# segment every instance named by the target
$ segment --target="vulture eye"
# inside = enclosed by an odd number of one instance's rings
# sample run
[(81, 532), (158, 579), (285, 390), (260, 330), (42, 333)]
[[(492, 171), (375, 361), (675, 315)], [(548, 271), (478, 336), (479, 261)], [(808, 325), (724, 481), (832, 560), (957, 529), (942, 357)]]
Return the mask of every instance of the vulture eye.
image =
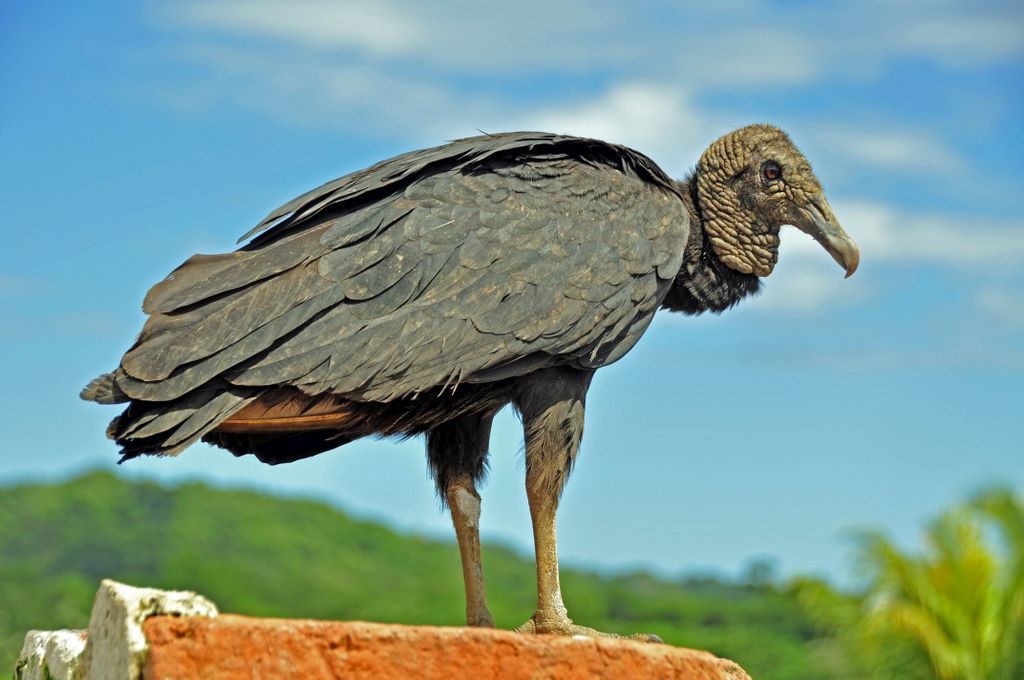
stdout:
[(765, 179), (769, 181), (774, 181), (782, 178), (782, 170), (778, 164), (773, 161), (768, 161), (763, 164), (762, 169), (762, 173)]

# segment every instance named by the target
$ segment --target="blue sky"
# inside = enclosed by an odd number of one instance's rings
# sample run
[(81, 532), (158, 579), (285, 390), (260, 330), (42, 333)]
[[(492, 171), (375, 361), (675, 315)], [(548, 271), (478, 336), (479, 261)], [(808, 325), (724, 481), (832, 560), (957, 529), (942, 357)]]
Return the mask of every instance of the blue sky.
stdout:
[[(596, 136), (637, 147), (676, 176), (684, 174), (710, 140), (744, 123), (770, 121), (787, 130), (814, 165), (838, 217), (862, 248), (862, 269), (849, 281), (815, 242), (795, 230), (784, 231), (781, 260), (761, 297), (719, 317), (660, 316), (644, 340), (620, 363), (600, 371), (590, 395), (584, 448), (559, 517), (562, 556), (569, 563), (618, 568), (642, 565), (667, 573), (709, 569), (735, 574), (750, 557), (773, 556), (784, 573), (811, 572), (849, 578), (847, 529), (876, 526), (913, 547), (924, 520), (990, 481), (1024, 487), (1024, 225), (1020, 168), (1024, 139), (1024, 10), (1014, 2), (669, 3), (471, 2), (213, 0), (206, 2), (4, 3), (0, 10), (0, 229), (1, 481), (62, 478), (86, 468), (114, 465), (116, 449), (102, 434), (114, 410), (78, 401), (77, 392), (92, 377), (113, 367), (144, 321), (139, 307), (146, 289), (194, 252), (222, 252), (269, 210), (312, 186), (396, 153), (485, 130), (540, 129)], [(146, 459), (119, 468), (123, 474), (165, 480), (192, 478), (318, 497), (403, 528), (445, 536), (449, 530), (426, 476), (421, 442), (363, 442), (290, 466), (272, 468), (200, 445), (172, 460)], [(530, 544), (517, 422), (506, 412), (496, 425), (482, 524), (486, 536), (526, 549)]]

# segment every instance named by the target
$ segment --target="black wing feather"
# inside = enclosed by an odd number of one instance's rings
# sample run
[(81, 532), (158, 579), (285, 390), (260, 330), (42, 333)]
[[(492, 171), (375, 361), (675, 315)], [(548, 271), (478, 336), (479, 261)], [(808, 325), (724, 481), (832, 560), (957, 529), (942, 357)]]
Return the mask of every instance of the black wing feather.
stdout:
[(321, 186), (275, 210), (248, 234), (254, 241), (234, 254), (193, 257), (152, 290), (145, 301), (150, 320), (117, 371), (89, 393), (110, 400), (126, 396), (133, 404), (115, 427), (115, 434), (151, 445), (162, 436), (161, 451), (179, 450), (266, 389), (288, 385), (310, 394), (332, 393), (356, 400), (386, 401), (464, 382), (504, 379), (555, 364), (594, 368), (620, 358), (644, 332), (679, 265), (688, 233), (688, 217), (674, 183), (646, 157), (627, 149), (592, 140), (535, 133), (515, 133), (472, 138), (401, 156)]

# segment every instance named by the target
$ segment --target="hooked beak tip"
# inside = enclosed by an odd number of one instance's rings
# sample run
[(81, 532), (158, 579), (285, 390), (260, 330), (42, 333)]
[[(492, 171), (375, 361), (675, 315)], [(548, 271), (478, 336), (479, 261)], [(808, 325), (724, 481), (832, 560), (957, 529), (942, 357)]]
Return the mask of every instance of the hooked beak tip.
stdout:
[(823, 195), (819, 195), (816, 199), (811, 201), (809, 209), (805, 209), (804, 214), (806, 218), (803, 223), (795, 225), (810, 235), (822, 245), (845, 271), (845, 278), (852, 276), (858, 268), (860, 260), (860, 252), (858, 247), (840, 226)]
[(859, 248), (851, 240), (850, 244), (852, 247), (849, 253), (849, 260), (845, 263), (846, 271), (845, 278), (850, 278), (856, 271), (859, 265), (860, 257)]

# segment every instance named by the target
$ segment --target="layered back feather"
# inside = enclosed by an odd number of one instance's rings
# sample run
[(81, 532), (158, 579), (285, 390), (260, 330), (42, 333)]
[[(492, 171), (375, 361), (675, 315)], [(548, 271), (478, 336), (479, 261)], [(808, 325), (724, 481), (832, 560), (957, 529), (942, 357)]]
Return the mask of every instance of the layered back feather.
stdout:
[(674, 183), (649, 158), (628, 149), (593, 140), (536, 133), (512, 133), (477, 137), (399, 156), (326, 184), (280, 207), (242, 238), (253, 239), (233, 254), (194, 256), (149, 291), (143, 307), (151, 317), (117, 370), (90, 383), (82, 397), (104, 402), (131, 402), (110, 432), (130, 453), (176, 453), (261, 396), (282, 388), (370, 403), (425, 398), (460, 384), (506, 380), (552, 364), (594, 368), (617, 360), (640, 339), (679, 268), (688, 233), (688, 215)]

